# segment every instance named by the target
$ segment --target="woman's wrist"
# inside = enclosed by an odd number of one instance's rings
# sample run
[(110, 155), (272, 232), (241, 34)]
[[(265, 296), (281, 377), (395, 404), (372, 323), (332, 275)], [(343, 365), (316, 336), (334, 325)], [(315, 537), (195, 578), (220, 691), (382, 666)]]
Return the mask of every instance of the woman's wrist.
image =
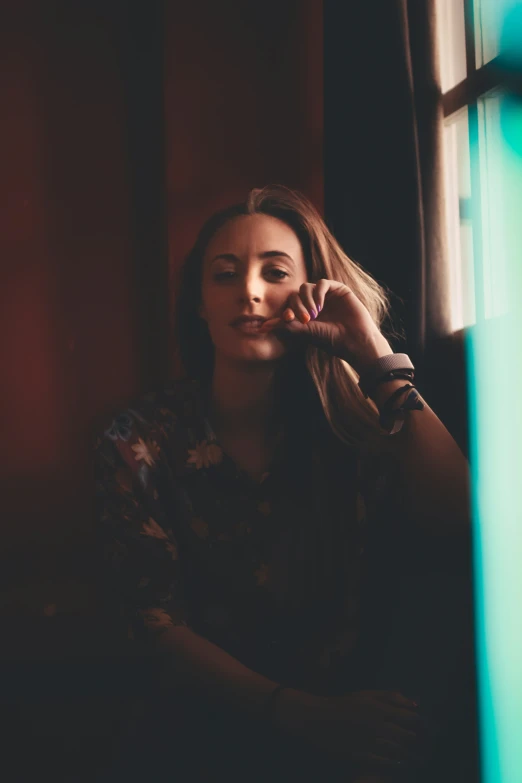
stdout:
[(366, 337), (362, 352), (359, 352), (357, 357), (352, 355), (350, 362), (360, 377), (364, 376), (369, 369), (374, 365), (377, 360), (395, 353), (382, 333), (377, 333)]

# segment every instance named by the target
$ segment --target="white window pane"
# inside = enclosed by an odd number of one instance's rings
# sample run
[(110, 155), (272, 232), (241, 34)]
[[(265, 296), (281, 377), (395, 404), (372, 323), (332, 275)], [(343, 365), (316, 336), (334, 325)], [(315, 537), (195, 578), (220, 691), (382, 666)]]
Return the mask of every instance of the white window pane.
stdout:
[(484, 287), (484, 296), (485, 318), (500, 316), (508, 312), (508, 295), (506, 277), (506, 236), (505, 171), (503, 154), (504, 142), (500, 122), (501, 93), (497, 90), (487, 94), (478, 100), (479, 141), (480, 185), (481, 195), (480, 206)]
[(471, 215), (471, 190), (468, 112), (466, 107), (446, 120), (444, 131), (444, 165), (446, 224), (448, 239), (450, 274), (451, 326), (454, 331), (474, 324), (476, 320), (475, 303), (475, 284), (473, 258), (473, 245)]
[(476, 54), (475, 59), (477, 68), (478, 68), (490, 61), (499, 54), (499, 45), (502, 22), (508, 3), (504, 0), (473, 0), (474, 4), (475, 50)]
[(437, 27), (441, 88), (444, 93), (465, 79), (467, 74), (466, 65), (465, 42), (464, 0), (436, 0)]

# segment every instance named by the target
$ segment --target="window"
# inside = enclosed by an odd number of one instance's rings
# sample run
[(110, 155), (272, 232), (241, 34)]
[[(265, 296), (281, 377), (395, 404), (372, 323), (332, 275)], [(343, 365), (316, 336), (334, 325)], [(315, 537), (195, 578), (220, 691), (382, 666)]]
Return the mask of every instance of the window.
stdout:
[(506, 255), (505, 236), (506, 171), (503, 159), (503, 142), (500, 129), (502, 84), (499, 56), (503, 20), (509, 4), (508, 0), (437, 0), (437, 14), (440, 72), (444, 114), (444, 174), (446, 217), (449, 253), (452, 331), (456, 331), (507, 313)]

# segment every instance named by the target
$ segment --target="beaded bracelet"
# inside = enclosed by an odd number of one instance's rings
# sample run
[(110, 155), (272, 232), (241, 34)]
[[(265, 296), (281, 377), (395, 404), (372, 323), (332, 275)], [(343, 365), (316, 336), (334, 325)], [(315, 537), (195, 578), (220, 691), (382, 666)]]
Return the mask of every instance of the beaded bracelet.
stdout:
[(386, 373), (379, 378), (367, 389), (366, 398), (370, 397), (375, 391), (380, 384), (398, 379), (402, 379), (410, 381), (412, 384), (414, 381), (414, 370), (405, 369), (403, 370), (393, 370)]
[[(420, 400), (419, 395), (415, 387), (411, 384), (407, 384), (394, 392), (386, 402), (383, 407), (379, 420), (380, 425), (383, 429), (387, 430), (389, 435), (395, 434), (401, 430), (405, 417), (405, 412), (409, 410), (420, 410), (424, 409), (424, 403)], [(406, 399), (400, 407), (396, 409), (392, 409), (392, 404), (406, 390), (410, 390)]]

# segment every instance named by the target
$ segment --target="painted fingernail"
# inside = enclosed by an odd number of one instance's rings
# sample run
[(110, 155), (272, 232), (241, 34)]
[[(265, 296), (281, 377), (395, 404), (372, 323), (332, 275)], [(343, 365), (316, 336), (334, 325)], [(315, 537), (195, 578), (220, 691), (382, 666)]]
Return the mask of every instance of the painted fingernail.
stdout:
[(284, 310), (283, 317), (285, 321), (290, 321), (295, 319), (295, 315), (291, 309)]
[(308, 312), (303, 312), (301, 315), (301, 319), (303, 323), (303, 324), (307, 324), (311, 319), (311, 318)]
[(317, 316), (317, 312), (315, 310), (311, 310), (310, 313), (312, 319), (315, 319)]
[(318, 312), (321, 312), (322, 308), (322, 306), (320, 305), (318, 305)]

